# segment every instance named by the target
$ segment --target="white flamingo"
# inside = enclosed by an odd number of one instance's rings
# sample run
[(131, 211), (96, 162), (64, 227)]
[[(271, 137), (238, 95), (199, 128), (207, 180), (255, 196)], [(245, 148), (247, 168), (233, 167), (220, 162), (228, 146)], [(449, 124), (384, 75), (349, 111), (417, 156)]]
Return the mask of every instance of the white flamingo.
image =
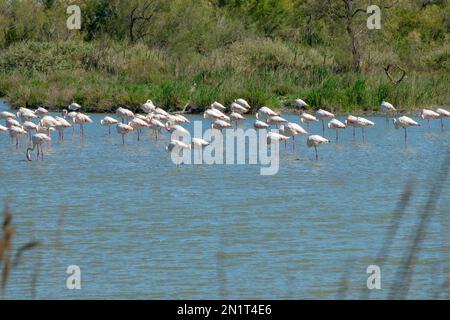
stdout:
[(157, 119), (152, 117), (150, 120), (150, 124), (152, 128), (153, 127), (156, 141), (158, 138), (158, 132), (161, 132), (161, 129), (166, 128), (165, 124), (164, 124), (160, 121)]
[(31, 110), (26, 108), (20, 107), (17, 113), (17, 117), (21, 119), (23, 122), (28, 121), (32, 119), (36, 119), (37, 117), (37, 116), (34, 111)]
[(82, 113), (77, 113), (76, 117), (75, 118), (75, 123), (80, 125), (80, 137), (83, 138), (84, 136), (84, 124), (91, 123), (93, 122), (91, 118), (88, 116)]
[(435, 111), (441, 116), (439, 117), (441, 122), (441, 127), (442, 131), (444, 129), (444, 125), (443, 120), (445, 118), (450, 118), (450, 112), (447, 110), (440, 108), (439, 108)]
[(59, 134), (59, 141), (64, 141), (64, 130), (71, 127), (72, 125), (67, 120), (62, 117), (60, 117), (56, 116), (55, 119), (56, 119), (58, 123), (55, 127)]
[(248, 112), (248, 109), (240, 104), (236, 102), (233, 102), (231, 105), (231, 109), (232, 113), (244, 114)]
[(0, 114), (0, 119), (6, 120), (11, 118), (12, 119), (16, 119), (17, 117), (16, 115), (10, 112), (6, 111), (1, 111)]
[(125, 124), (125, 119), (131, 119), (135, 117), (133, 112), (131, 110), (120, 107), (116, 110), (116, 114), (121, 118), (123, 124), (124, 122)]
[(345, 123), (348, 127), (350, 125), (356, 128), (361, 128), (362, 130), (362, 136), (364, 142), (365, 140), (365, 128), (370, 127), (375, 125), (375, 123), (365, 118), (361, 117), (357, 117), (349, 116), (346, 121)]
[(121, 123), (118, 123), (116, 127), (117, 131), (118, 134), (122, 135), (122, 141), (124, 145), (125, 143), (125, 135), (129, 134), (129, 133), (133, 132), (134, 129), (130, 125)]
[(226, 107), (220, 103), (216, 101), (215, 103), (214, 101), (213, 105), (212, 103), (210, 107), (213, 109), (215, 109), (223, 112), (224, 111), (226, 110)]
[(346, 125), (340, 121), (336, 119), (332, 119), (327, 125), (329, 129), (337, 131), (336, 132), (336, 143), (337, 143), (339, 139), (339, 135), (338, 131), (346, 128)]
[(262, 121), (258, 120), (256, 120), (254, 124), (254, 128), (258, 130), (265, 129), (267, 129), (271, 126), (270, 125)]
[(42, 118), (46, 116), (47, 114), (48, 116), (48, 110), (42, 107), (39, 107), (39, 108), (35, 110), (35, 114), (40, 118)]
[[(309, 134), (306, 130), (299, 125), (295, 123), (287, 123), (286, 125), (282, 125), (280, 128), (279, 133), (283, 135), (288, 137), (292, 137), (292, 141), (294, 157), (296, 157), (296, 145), (295, 138), (297, 135), (301, 135), (308, 136)], [(287, 148), (287, 141), (285, 141), (285, 148)]]
[(308, 128), (309, 128), (309, 124), (313, 122), (318, 122), (319, 120), (314, 116), (303, 111), (302, 111), (300, 115), (300, 122), (302, 123), (306, 123)]
[(136, 117), (137, 118), (132, 119), (129, 124), (136, 132), (137, 130), (137, 140), (140, 141), (140, 132), (143, 128), (147, 128), (151, 126), (146, 122), (146, 121)]
[(74, 103), (71, 103), (68, 107), (69, 110), (73, 111), (77, 111), (81, 109), (82, 108), (78, 103), (72, 102)]
[(307, 145), (309, 148), (314, 147), (315, 150), (316, 160), (318, 160), (318, 153), (317, 149), (320, 145), (329, 143), (331, 142), (327, 139), (319, 135), (312, 135), (308, 137), (307, 141)]
[(229, 128), (233, 127), (232, 126), (231, 124), (223, 120), (218, 119), (213, 122), (212, 128), (215, 129), (222, 131), (223, 130)]
[(279, 116), (279, 114), (275, 112), (271, 109), (267, 107), (264, 106), (259, 109), (256, 114), (256, 119), (261, 119), (263, 120), (268, 118), (271, 117)]
[(25, 121), (22, 126), (24, 130), (28, 132), (30, 141), (32, 140), (32, 137), (31, 132), (33, 131), (37, 131), (38, 127), (39, 126), (30, 121)]
[(413, 126), (419, 126), (421, 125), (412, 119), (406, 116), (402, 116), (397, 119), (393, 119), (394, 126), (397, 130), (401, 128), (405, 129), (404, 130), (404, 133), (405, 145), (407, 145), (407, 128)]
[(23, 135), (27, 135), (27, 131), (20, 127), (12, 126), (14, 127), (9, 128), (9, 132), (11, 139), (15, 139), (16, 141), (16, 149), (18, 149), (19, 142), (18, 138)]
[(397, 110), (391, 103), (384, 101), (382, 101), (381, 105), (381, 109), (385, 112), (386, 116), (386, 122), (388, 125), (389, 121), (389, 116), (388, 118), (389, 113), (393, 113), (397, 112)]
[(103, 126), (107, 126), (108, 128), (108, 132), (110, 136), (111, 134), (111, 126), (114, 125), (118, 124), (119, 121), (118, 120), (108, 116), (105, 116), (100, 122), (100, 124)]
[(44, 154), (42, 150), (42, 144), (46, 142), (50, 142), (51, 138), (47, 135), (42, 133), (38, 133), (34, 135), (33, 135), (31, 141), (32, 139), (32, 148), (28, 148), (26, 152), (26, 157), (28, 161), (32, 161), (31, 157), (30, 152), (37, 148), (37, 159), (39, 159), (39, 155), (41, 155), (41, 159), (43, 160), (44, 158)]
[(294, 100), (294, 106), (300, 109), (305, 108), (309, 106), (305, 101), (299, 98)]
[(21, 127), (21, 125), (17, 120), (12, 118), (8, 118), (7, 120), (6, 118), (6, 127), (10, 128), (14, 126), (19, 127)]
[(238, 124), (238, 122), (241, 121), (243, 121), (247, 119), (241, 114), (236, 112), (232, 112), (230, 115), (230, 120), (235, 122), (237, 128)]
[(423, 109), (420, 115), (420, 116), (423, 120), (427, 120), (429, 128), (431, 128), (430, 119), (438, 119), (440, 118), (440, 114), (432, 110), (427, 109)]
[(216, 109), (206, 109), (204, 113), (204, 119), (208, 119), (211, 120), (211, 128), (212, 126), (214, 121), (217, 120), (225, 120), (227, 117), (229, 120), (229, 117), (225, 116), (223, 113)]
[(147, 102), (142, 105), (141, 108), (144, 112), (148, 114), (154, 112), (156, 109), (156, 107), (152, 101), (153, 100), (147, 100)]
[(355, 139), (355, 124), (357, 120), (357, 117), (350, 115), (349, 115), (345, 121), (345, 123), (346, 127), (347, 127), (351, 126), (353, 130), (353, 139)]
[[(174, 152), (178, 153), (182, 152), (183, 149), (191, 150), (192, 146), (192, 144), (187, 144), (181, 141), (177, 140), (171, 140), (169, 144), (166, 147), (166, 151), (170, 153), (174, 153)], [(180, 163), (177, 163), (177, 168), (179, 167)]]
[(269, 145), (275, 142), (279, 143), (283, 141), (286, 141), (290, 138), (280, 133), (273, 132), (269, 132), (267, 135), (267, 144)]
[(170, 122), (167, 122), (165, 126), (167, 131), (171, 133), (175, 132), (180, 135), (188, 135), (190, 134), (188, 130), (179, 125), (175, 125)]
[(234, 101), (234, 103), (238, 104), (246, 110), (248, 110), (245, 112), (244, 113), (248, 112), (251, 108), (250, 104), (244, 99), (240, 98)]
[(321, 120), (322, 124), (323, 134), (325, 134), (325, 119), (331, 119), (335, 118), (335, 115), (332, 113), (322, 109), (320, 109), (315, 112), (317, 120), (318, 119)]
[(288, 121), (285, 119), (279, 116), (269, 116), (271, 117), (267, 118), (267, 123), (270, 125), (276, 125), (277, 127), (281, 124), (283, 123), (287, 123)]

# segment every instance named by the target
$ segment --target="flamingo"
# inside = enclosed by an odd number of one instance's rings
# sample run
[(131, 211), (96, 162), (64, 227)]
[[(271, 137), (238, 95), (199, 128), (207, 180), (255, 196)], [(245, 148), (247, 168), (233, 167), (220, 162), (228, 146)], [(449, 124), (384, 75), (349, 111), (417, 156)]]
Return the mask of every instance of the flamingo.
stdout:
[(299, 98), (298, 98), (294, 100), (294, 106), (300, 109), (301, 109), (305, 108), (309, 106), (305, 101)]
[(157, 119), (153, 118), (150, 119), (150, 124), (153, 128), (154, 126), (154, 130), (156, 141), (158, 138), (158, 133), (162, 128), (166, 128), (166, 127), (162, 122)]
[(180, 123), (190, 123), (189, 119), (188, 119), (184, 116), (180, 114), (176, 114), (178, 115), (175, 115), (179, 120)]
[(231, 105), (231, 109), (232, 113), (244, 114), (248, 112), (248, 109), (246, 108), (240, 104), (236, 102), (233, 102)]
[(318, 122), (319, 120), (314, 116), (303, 111), (302, 111), (300, 115), (300, 122), (302, 123), (306, 123), (308, 128), (309, 128), (309, 124), (312, 122)]
[(93, 122), (91, 118), (90, 117), (86, 115), (78, 112), (75, 118), (75, 123), (78, 123), (80, 126), (80, 137), (83, 138), (84, 136), (84, 124)]
[(286, 123), (289, 122), (285, 119), (279, 116), (271, 116), (267, 119), (267, 123), (270, 125), (276, 125), (277, 127), (281, 124), (284, 123)]
[(153, 113), (158, 114), (159, 114), (166, 117), (166, 119), (169, 115), (170, 114), (161, 108), (156, 108), (155, 112)]
[(31, 132), (33, 131), (37, 131), (38, 125), (34, 124), (34, 123), (29, 121), (25, 121), (22, 126), (24, 130), (28, 132), (30, 141), (32, 140), (32, 137)]
[(148, 114), (154, 112), (156, 109), (156, 107), (152, 101), (153, 100), (147, 100), (147, 102), (142, 105), (141, 108), (144, 112)]
[(436, 119), (440, 118), (440, 114), (432, 110), (427, 109), (423, 109), (420, 115), (420, 116), (423, 120), (427, 120), (429, 128), (431, 128), (430, 119)]
[(77, 112), (73, 111), (69, 112), (65, 109), (63, 109), (62, 112), (62, 117), (67, 120), (67, 118), (69, 122), (72, 126), (72, 132), (74, 135), (75, 131), (76, 121), (75, 119), (77, 115)]
[(365, 140), (365, 128), (370, 127), (375, 125), (375, 123), (369, 120), (362, 117), (358, 117), (354, 125), (354, 126), (358, 127), (362, 129), (362, 136), (364, 142)]
[(39, 108), (35, 110), (35, 114), (40, 118), (42, 118), (46, 116), (47, 114), (48, 116), (48, 110), (42, 107), (39, 107)]
[(238, 126), (238, 121), (244, 121), (246, 118), (241, 114), (236, 112), (232, 112), (230, 115), (230, 119), (231, 121), (235, 121), (236, 127)]
[(18, 137), (22, 135), (26, 135), (27, 134), (27, 130), (26, 132), (22, 127), (19, 127), (13, 126), (9, 128), (9, 132), (11, 139), (16, 139), (16, 149), (18, 149), (19, 141), (18, 142)]
[(107, 116), (100, 121), (100, 124), (103, 126), (108, 126), (108, 132), (110, 136), (111, 134), (111, 126), (114, 125), (118, 124), (118, 120), (115, 119), (111, 117)]
[(347, 127), (352, 126), (353, 128), (353, 139), (355, 139), (355, 124), (357, 120), (357, 117), (350, 115), (349, 115), (345, 121), (346, 128)]
[(340, 121), (336, 119), (332, 119), (328, 124), (328, 128), (331, 129), (336, 130), (336, 143), (338, 142), (339, 138), (339, 136), (338, 131), (346, 128), (346, 125)]
[(46, 142), (50, 142), (51, 138), (47, 135), (42, 133), (36, 133), (32, 138), (32, 143), (33, 147), (32, 148), (28, 148), (26, 152), (26, 157), (28, 161), (32, 161), (31, 157), (30, 152), (37, 148), (37, 159), (39, 159), (39, 155), (41, 155), (42, 161), (44, 158), (44, 154), (42, 150), (42, 144)]
[(20, 107), (17, 113), (17, 118), (19, 118), (24, 122), (33, 119), (37, 118), (37, 116), (34, 111), (31, 110), (26, 108)]
[(413, 126), (419, 126), (421, 125), (412, 119), (406, 116), (403, 116), (397, 119), (393, 119), (394, 126), (397, 130), (401, 128), (405, 129), (404, 130), (405, 144), (406, 147), (407, 143), (407, 128)]
[(3, 120), (11, 119), (15, 119), (17, 118), (16, 115), (7, 111), (4, 111), (0, 112), (0, 119), (5, 119)]
[(56, 116), (55, 119), (56, 119), (58, 123), (55, 127), (59, 134), (59, 140), (60, 142), (64, 140), (64, 131), (66, 128), (70, 128), (72, 126), (68, 121), (61, 117)]
[(381, 108), (386, 114), (386, 124), (390, 123), (389, 122), (388, 114), (397, 112), (397, 110), (391, 103), (384, 101), (383, 100), (381, 104)]
[(74, 102), (72, 103), (68, 106), (68, 109), (72, 111), (77, 111), (82, 108), (80, 105)]
[(124, 122), (125, 124), (125, 119), (129, 119), (134, 118), (134, 113), (130, 110), (120, 107), (116, 110), (116, 114), (121, 118), (123, 124)]
[(244, 99), (241, 98), (237, 99), (233, 102), (239, 105), (245, 109), (246, 110), (248, 111), (245, 112), (244, 113), (248, 112), (251, 108), (251, 107), (247, 101)]
[(317, 147), (323, 144), (327, 144), (331, 142), (327, 139), (319, 135), (312, 135), (308, 137), (307, 141), (307, 145), (309, 148), (313, 147), (315, 148), (316, 160), (318, 160), (318, 154)]
[(441, 123), (441, 127), (442, 131), (444, 129), (444, 125), (443, 120), (445, 118), (450, 118), (450, 112), (447, 110), (440, 108), (439, 107), (436, 111), (440, 116)]
[(8, 118), (7, 120), (6, 118), (6, 127), (10, 128), (14, 126), (19, 127), (21, 127), (21, 124), (16, 120), (12, 118)]
[(140, 133), (141, 129), (146, 128), (151, 126), (146, 122), (146, 121), (136, 117), (137, 118), (132, 119), (130, 123), (129, 124), (133, 129), (137, 131), (137, 140), (140, 141)]
[(170, 122), (167, 122), (165, 126), (166, 130), (171, 133), (175, 132), (182, 135), (188, 135), (190, 134), (188, 130), (179, 125), (175, 125)]
[[(180, 153), (183, 149), (191, 150), (192, 146), (191, 144), (187, 144), (181, 141), (177, 140), (171, 140), (170, 143), (166, 147), (166, 151), (170, 153), (176, 152)], [(177, 163), (177, 168), (179, 167), (179, 163)]]
[(282, 134), (273, 132), (269, 132), (267, 135), (267, 144), (269, 145), (275, 142), (287, 141), (290, 138)]
[(60, 124), (59, 123), (54, 117), (50, 116), (44, 116), (39, 123), (39, 126), (46, 128), (47, 132), (46, 132), (49, 137), (50, 135), (50, 128), (53, 128)]
[(118, 133), (122, 135), (122, 140), (124, 146), (125, 143), (125, 135), (126, 135), (133, 131), (135, 129), (129, 125), (121, 123), (118, 123), (116, 128)]
[(201, 161), (201, 150), (202, 150), (209, 145), (210, 145), (210, 142), (200, 138), (193, 138), (191, 144), (191, 148), (195, 150), (198, 150), (198, 155), (199, 161), (196, 163), (200, 163)]
[(259, 130), (262, 129), (267, 129), (271, 126), (266, 123), (259, 120), (256, 120), (254, 124), (254, 128)]
[(213, 126), (213, 122), (216, 120), (225, 120), (227, 117), (229, 120), (229, 117), (225, 116), (223, 113), (216, 109), (206, 109), (204, 113), (204, 119), (210, 119), (211, 121), (211, 127)]
[(267, 107), (262, 107), (257, 111), (256, 115), (256, 119), (266, 119), (270, 117), (280, 116), (279, 115), (279, 114), (275, 112), (271, 109)]
[(218, 119), (213, 122), (212, 128), (215, 129), (219, 130), (221, 131), (225, 129), (230, 128), (233, 126), (227, 122), (223, 120)]
[(0, 133), (5, 132), (9, 131), (8, 130), (8, 128), (1, 125), (0, 126)]
[[(286, 125), (282, 125), (280, 128), (279, 132), (283, 135), (288, 137), (292, 137), (292, 141), (294, 157), (296, 157), (296, 147), (295, 138), (297, 135), (301, 135), (308, 136), (309, 134), (308, 132), (299, 125), (295, 123), (287, 123)], [(285, 142), (285, 149), (286, 147), (286, 140)]]
[[(362, 133), (363, 141), (365, 140), (365, 128), (376, 125), (375, 124), (375, 123), (367, 119), (360, 117), (356, 117), (349, 115), (345, 123), (346, 126), (353, 126), (353, 128), (360, 128), (362, 129)], [(353, 137), (355, 137), (355, 132), (353, 132)]]
[(222, 104), (218, 102), (215, 102), (209, 106), (213, 109), (215, 109), (221, 111), (225, 111), (226, 109), (226, 107), (222, 105)]
[(322, 124), (323, 132), (324, 135), (325, 133), (325, 119), (334, 119), (335, 117), (336, 116), (332, 113), (322, 109), (320, 109), (316, 111), (316, 118), (320, 120), (321, 120)]

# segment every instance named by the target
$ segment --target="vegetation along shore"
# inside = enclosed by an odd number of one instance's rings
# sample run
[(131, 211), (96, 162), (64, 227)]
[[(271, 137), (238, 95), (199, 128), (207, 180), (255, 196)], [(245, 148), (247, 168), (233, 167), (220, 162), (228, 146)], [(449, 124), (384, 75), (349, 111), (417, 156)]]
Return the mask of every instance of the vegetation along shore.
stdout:
[[(82, 105), (85, 112), (110, 112), (121, 105), (135, 111), (148, 99), (170, 111), (187, 110), (200, 113), (215, 100), (229, 106), (237, 96), (246, 99), (254, 109), (264, 105), (279, 110), (290, 109), (295, 98), (303, 97), (312, 108), (325, 108), (335, 113), (356, 112), (371, 112), (378, 109), (382, 100), (391, 101), (399, 110), (408, 111), (436, 105), (447, 105), (449, 101), (450, 49), (449, 43), (450, 9), (447, 1), (378, 1), (381, 9), (381, 30), (367, 29), (366, 1), (352, 0), (335, 1), (279, 0), (133, 0), (31, 1), (3, 1), (0, 6), (0, 96), (4, 97), (15, 107), (45, 107), (51, 110), (59, 110), (74, 101)], [(71, 4), (80, 5), (83, 24), (81, 30), (68, 30), (66, 8)]]

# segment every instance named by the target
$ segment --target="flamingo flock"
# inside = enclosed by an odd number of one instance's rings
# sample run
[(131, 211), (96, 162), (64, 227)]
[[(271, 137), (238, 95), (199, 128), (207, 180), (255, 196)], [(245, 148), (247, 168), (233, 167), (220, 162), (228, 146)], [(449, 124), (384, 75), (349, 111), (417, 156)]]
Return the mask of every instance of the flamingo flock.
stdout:
[[(305, 109), (310, 106), (303, 100), (298, 98), (292, 103), (300, 110), (298, 123), (288, 121), (280, 114), (265, 106), (258, 109), (253, 127), (257, 130), (269, 129), (273, 126), (277, 127), (278, 132), (268, 132), (267, 143), (284, 142), (287, 150), (287, 142), (292, 138), (292, 149), (295, 158), (297, 156), (296, 147), (296, 137), (306, 136), (306, 146), (315, 150), (315, 158), (319, 160), (318, 149), (321, 145), (330, 144), (330, 140), (324, 137), (326, 128), (336, 132), (335, 142), (339, 142), (339, 132), (352, 126), (354, 139), (357, 128), (361, 129), (362, 138), (365, 142), (365, 130), (376, 125), (366, 118), (349, 115), (344, 122), (339, 121), (333, 113), (323, 109), (319, 109), (313, 114), (306, 113)], [(40, 107), (33, 111), (26, 108), (20, 108), (16, 114), (8, 111), (0, 111), (0, 119), (5, 121), (5, 126), (0, 125), (0, 133), (9, 133), (11, 140), (15, 142), (16, 149), (19, 149), (19, 137), (28, 136), (29, 143), (26, 152), (26, 158), (31, 161), (31, 152), (37, 149), (37, 159), (44, 157), (43, 144), (51, 144), (51, 133), (57, 131), (59, 143), (64, 142), (64, 131), (70, 128), (75, 135), (75, 126), (79, 126), (80, 138), (84, 138), (84, 126), (94, 121), (88, 116), (80, 112), (82, 108), (79, 104), (73, 103), (61, 112), (61, 116), (51, 116), (46, 108)], [(151, 130), (156, 139), (163, 134), (163, 129), (170, 133), (176, 132), (187, 136), (190, 132), (181, 125), (191, 122), (182, 114), (170, 113), (156, 106), (151, 100), (147, 100), (141, 107), (142, 114), (136, 114), (128, 109), (121, 107), (116, 110), (117, 119), (112, 116), (106, 116), (100, 121), (100, 125), (108, 127), (108, 134), (111, 135), (111, 127), (115, 125), (117, 133), (122, 136), (122, 144), (126, 143), (125, 137), (131, 133), (136, 131), (137, 141), (141, 140), (142, 130), (147, 129)], [(210, 127), (221, 131), (235, 127), (238, 128), (252, 108), (246, 100), (240, 98), (231, 103), (228, 116), (225, 112), (229, 109), (219, 102), (214, 102), (204, 111), (203, 118), (210, 121)], [(209, 141), (194, 137), (190, 143), (172, 139), (166, 149), (168, 151), (187, 149), (201, 149), (209, 145)], [(431, 128), (430, 120), (440, 119), (443, 130), (445, 118), (450, 118), (450, 111), (438, 107), (435, 111), (428, 109), (423, 109), (419, 115), (422, 120), (426, 120)], [(396, 129), (404, 129), (405, 146), (408, 138), (407, 128), (421, 126), (418, 122), (407, 116), (393, 117), (393, 124)], [(386, 113), (386, 119), (396, 114), (397, 110), (391, 103), (382, 101), (380, 109)], [(322, 135), (312, 134), (308, 132), (310, 124), (321, 121), (322, 127)], [(300, 124), (306, 123), (308, 130), (304, 129)]]

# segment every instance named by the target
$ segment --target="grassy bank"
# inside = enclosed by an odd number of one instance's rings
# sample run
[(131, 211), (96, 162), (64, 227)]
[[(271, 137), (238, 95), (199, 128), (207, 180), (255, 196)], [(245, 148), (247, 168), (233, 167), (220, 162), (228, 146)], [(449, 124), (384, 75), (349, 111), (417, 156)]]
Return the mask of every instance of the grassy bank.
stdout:
[(152, 49), (143, 44), (130, 45), (111, 41), (107, 43), (71, 41), (57, 42), (23, 42), (12, 45), (0, 53), (0, 95), (5, 96), (15, 107), (26, 106), (30, 107), (43, 106), (53, 109), (59, 109), (74, 101), (83, 105), (88, 112), (108, 112), (120, 106), (136, 109), (147, 99), (151, 99), (158, 105), (171, 110), (178, 110), (189, 104), (194, 111), (200, 111), (215, 100), (228, 104), (238, 97), (246, 98), (254, 108), (264, 105), (275, 108), (289, 108), (293, 99), (299, 97), (306, 99), (313, 108), (323, 107), (337, 112), (364, 111), (376, 110), (383, 99), (390, 101), (401, 109), (408, 110), (434, 105), (445, 105), (450, 101), (449, 72), (430, 67), (427, 71), (408, 70), (407, 79), (396, 85), (388, 79), (380, 63), (374, 61), (370, 69), (357, 72), (342, 67), (333, 59), (316, 50), (305, 47), (291, 47), (282, 42), (265, 39), (254, 39), (234, 43), (224, 49), (214, 50), (210, 54), (190, 57), (190, 63), (186, 64), (162, 51)]

